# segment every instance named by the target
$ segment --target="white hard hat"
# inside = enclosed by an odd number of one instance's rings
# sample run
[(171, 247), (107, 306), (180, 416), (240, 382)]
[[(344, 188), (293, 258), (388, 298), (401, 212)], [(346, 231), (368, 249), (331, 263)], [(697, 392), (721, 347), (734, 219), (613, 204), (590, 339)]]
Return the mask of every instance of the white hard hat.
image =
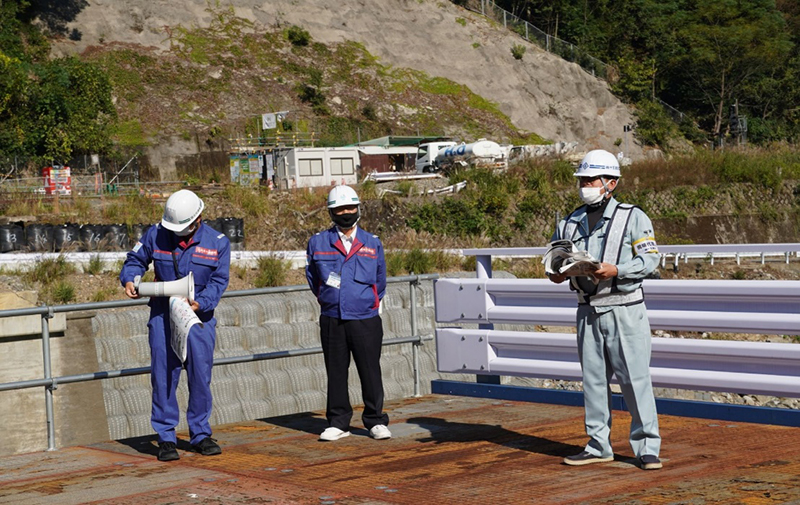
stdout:
[(621, 174), (618, 159), (611, 153), (604, 150), (592, 150), (585, 155), (577, 170), (573, 175), (576, 177), (590, 177), (605, 176), (619, 178)]
[(164, 228), (174, 232), (181, 232), (190, 226), (200, 215), (204, 208), (204, 202), (193, 192), (189, 190), (179, 190), (171, 195), (168, 199), (166, 203), (161, 223)]
[(358, 196), (354, 189), (345, 185), (337, 185), (329, 193), (327, 203), (327, 207), (330, 209), (350, 205), (359, 205), (360, 201)]

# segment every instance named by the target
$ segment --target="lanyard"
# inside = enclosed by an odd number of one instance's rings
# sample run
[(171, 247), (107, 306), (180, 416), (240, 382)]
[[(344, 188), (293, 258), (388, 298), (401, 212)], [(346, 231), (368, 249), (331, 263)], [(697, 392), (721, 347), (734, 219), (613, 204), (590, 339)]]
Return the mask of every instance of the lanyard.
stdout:
[(178, 263), (177, 259), (177, 255), (175, 251), (172, 251), (171, 253), (173, 261), (174, 268), (176, 280), (180, 279)]

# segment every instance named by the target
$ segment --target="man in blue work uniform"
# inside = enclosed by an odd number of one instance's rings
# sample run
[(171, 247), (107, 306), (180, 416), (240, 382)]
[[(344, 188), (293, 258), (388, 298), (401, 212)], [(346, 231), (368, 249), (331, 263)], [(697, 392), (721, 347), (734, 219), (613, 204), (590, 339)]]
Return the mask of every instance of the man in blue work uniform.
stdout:
[(349, 428), (353, 412), (348, 393), (348, 372), (351, 352), (360, 378), (364, 408), (362, 420), (372, 438), (379, 440), (391, 438), (387, 414), (383, 412), (384, 395), (380, 365), (383, 331), (379, 310), (386, 286), (386, 268), (382, 243), (379, 238), (355, 226), (360, 217), (360, 199), (352, 188), (343, 185), (334, 187), (329, 193), (327, 206), (334, 226), (311, 237), (308, 244), (306, 274), (307, 280), (321, 307), (320, 332), (328, 381), (326, 416), (330, 426), (320, 435), (320, 440), (333, 441), (350, 435)]
[[(230, 244), (228, 237), (202, 223), (203, 202), (193, 191), (181, 190), (169, 196), (161, 223), (150, 227), (126, 257), (120, 276), (126, 295), (131, 298), (139, 298), (134, 283), (134, 277), (145, 274), (151, 261), (154, 265), (156, 281), (171, 281), (183, 278), (192, 272), (195, 284), (195, 300), (188, 301), (202, 323), (192, 326), (188, 338), (185, 366), (189, 385), (189, 400), (186, 414), (193, 448), (202, 455), (217, 455), (222, 451), (211, 435), (209, 420), (212, 408), (210, 384), (216, 335), (214, 311), (229, 282)], [(176, 395), (182, 364), (170, 345), (169, 297), (152, 297), (149, 302), (151, 309), (148, 327), (151, 363), (152, 406), (151, 423), (158, 436), (159, 448), (158, 459), (162, 461), (178, 460), (175, 429), (179, 421), (179, 410)]]
[[(629, 442), (642, 469), (651, 470), (663, 467), (659, 457), (661, 441), (649, 367), (651, 352), (651, 335), (641, 286), (643, 278), (656, 269), (659, 259), (652, 223), (645, 213), (637, 207), (619, 203), (611, 196), (621, 174), (617, 158), (607, 151), (596, 150), (588, 152), (574, 175), (579, 178), (580, 195), (585, 204), (559, 223), (552, 240), (569, 239), (578, 250), (586, 251), (601, 263), (592, 278), (586, 275), (569, 277), (571, 287), (578, 295), (577, 325), (578, 349), (583, 375), (586, 431), (590, 439), (583, 452), (565, 458), (564, 463), (574, 466), (613, 461), (613, 454), (610, 439), (612, 418), (610, 381), (612, 374), (616, 375), (631, 417)], [(555, 273), (548, 276), (555, 284), (566, 280), (567, 274)], [(552, 265), (550, 270), (557, 272), (558, 265)]]

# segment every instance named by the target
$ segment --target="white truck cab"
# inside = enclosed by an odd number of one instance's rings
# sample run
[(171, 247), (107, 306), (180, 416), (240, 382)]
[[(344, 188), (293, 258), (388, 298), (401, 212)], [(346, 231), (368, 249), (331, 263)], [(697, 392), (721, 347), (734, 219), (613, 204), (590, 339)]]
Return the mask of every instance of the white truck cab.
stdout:
[(456, 142), (449, 141), (445, 142), (433, 142), (420, 144), (417, 153), (415, 164), (417, 173), (432, 173), (438, 170), (436, 163), (437, 156), (438, 158), (441, 151), (445, 150), (446, 148), (456, 146)]

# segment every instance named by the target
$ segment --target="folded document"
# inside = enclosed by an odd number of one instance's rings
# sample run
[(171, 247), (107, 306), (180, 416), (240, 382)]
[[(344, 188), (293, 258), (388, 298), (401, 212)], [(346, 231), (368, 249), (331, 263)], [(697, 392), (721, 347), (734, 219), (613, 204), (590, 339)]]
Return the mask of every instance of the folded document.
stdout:
[(568, 276), (585, 276), (591, 278), (596, 284), (597, 280), (592, 274), (600, 267), (600, 262), (595, 259), (592, 255), (585, 251), (578, 250), (571, 240), (558, 240), (550, 243), (547, 251), (542, 259), (547, 274), (564, 274)]

